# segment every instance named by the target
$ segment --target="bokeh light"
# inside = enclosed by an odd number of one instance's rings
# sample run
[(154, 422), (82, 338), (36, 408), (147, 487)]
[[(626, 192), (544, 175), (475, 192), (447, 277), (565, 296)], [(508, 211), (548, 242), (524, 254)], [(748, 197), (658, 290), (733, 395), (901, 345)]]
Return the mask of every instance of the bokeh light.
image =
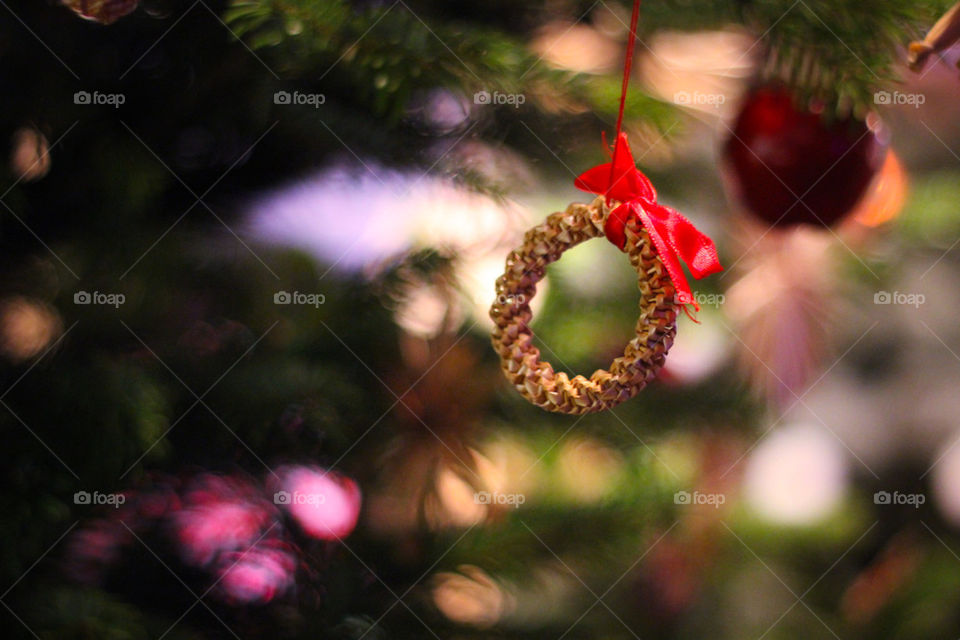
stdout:
[(760, 516), (776, 524), (796, 526), (814, 525), (827, 517), (836, 509), (847, 492), (848, 482), (848, 465), (843, 445), (824, 428), (800, 423), (777, 427), (763, 439), (748, 456), (743, 483), (743, 493), (748, 505)]
[(279, 481), (275, 501), (282, 506), (308, 535), (324, 540), (340, 540), (350, 535), (356, 525), (361, 505), (361, 496), (359, 487), (353, 480), (338, 473), (311, 466), (290, 466), (278, 470)]

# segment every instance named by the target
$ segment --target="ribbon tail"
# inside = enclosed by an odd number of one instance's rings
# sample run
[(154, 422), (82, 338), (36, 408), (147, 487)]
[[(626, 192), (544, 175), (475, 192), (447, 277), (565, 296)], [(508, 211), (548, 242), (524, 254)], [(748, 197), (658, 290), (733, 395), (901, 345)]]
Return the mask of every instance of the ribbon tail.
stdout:
[[(671, 240), (669, 227), (663, 221), (650, 216), (644, 207), (637, 204), (634, 209), (655, 247), (660, 258), (667, 270), (675, 289), (675, 302), (683, 306), (686, 311), (686, 305), (692, 305), (696, 311), (699, 311), (699, 306), (693, 297), (692, 292), (683, 272), (676, 250)], [(653, 203), (652, 207), (660, 207)]]
[(698, 230), (690, 220), (672, 208), (654, 203), (651, 218), (663, 229), (661, 233), (665, 235), (668, 243), (679, 257), (685, 262), (694, 278), (699, 279), (723, 270), (714, 242), (707, 236)]

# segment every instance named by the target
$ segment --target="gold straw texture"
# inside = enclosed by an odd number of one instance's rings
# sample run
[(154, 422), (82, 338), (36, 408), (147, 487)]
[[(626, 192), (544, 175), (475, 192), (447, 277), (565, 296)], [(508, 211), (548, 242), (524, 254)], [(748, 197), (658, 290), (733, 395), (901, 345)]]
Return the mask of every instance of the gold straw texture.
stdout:
[(636, 327), (636, 336), (626, 346), (623, 356), (616, 358), (606, 370), (596, 370), (589, 379), (581, 375), (570, 378), (563, 372), (555, 372), (551, 364), (540, 360), (540, 352), (533, 342), (533, 333), (529, 326), (533, 316), (529, 304), (536, 292), (536, 284), (544, 277), (547, 265), (559, 259), (564, 251), (592, 238), (604, 237), (604, 223), (617, 202), (608, 207), (602, 195), (589, 204), (573, 203), (564, 211), (551, 214), (543, 223), (527, 231), (520, 246), (507, 256), (505, 273), (496, 280), (496, 298), (489, 313), (495, 324), (491, 342), (501, 359), (501, 367), (506, 377), (517, 390), (532, 403), (548, 411), (577, 415), (605, 410), (631, 398), (645, 387), (663, 365), (676, 332), (677, 309), (674, 287), (647, 234), (635, 217), (631, 217), (626, 228), (626, 253), (639, 276), (640, 314)]

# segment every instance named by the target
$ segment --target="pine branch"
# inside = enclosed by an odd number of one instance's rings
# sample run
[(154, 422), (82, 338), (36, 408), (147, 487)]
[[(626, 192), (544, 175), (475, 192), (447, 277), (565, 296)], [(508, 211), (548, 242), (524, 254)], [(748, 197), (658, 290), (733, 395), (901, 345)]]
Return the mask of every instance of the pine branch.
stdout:
[(954, 2), (950, 0), (903, 1), (899, 0), (744, 0), (728, 2), (716, 2), (693, 0), (665, 0), (644, 4), (643, 28), (646, 33), (660, 29), (694, 30), (720, 27), (726, 24), (746, 25), (760, 40), (759, 44), (769, 52), (761, 76), (767, 80), (781, 80), (797, 90), (800, 95), (815, 96), (830, 102), (852, 103), (860, 107), (872, 105), (873, 92), (884, 85), (898, 80), (898, 68), (904, 60), (904, 50), (909, 41), (921, 37)]
[[(469, 97), (478, 91), (525, 95), (525, 104), (548, 112), (557, 103), (578, 103), (603, 117), (615, 114), (619, 90), (619, 79), (553, 69), (532, 52), (521, 39), (492, 27), (434, 19), (403, 4), (359, 11), (346, 1), (239, 0), (232, 4), (225, 17), (235, 31), (255, 47), (279, 45), (277, 56), (290, 74), (319, 73), (329, 81), (349, 82), (375, 115), (399, 119), (414, 90), (444, 87)], [(673, 108), (634, 89), (627, 111), (628, 117), (663, 130), (674, 118), (667, 117)]]

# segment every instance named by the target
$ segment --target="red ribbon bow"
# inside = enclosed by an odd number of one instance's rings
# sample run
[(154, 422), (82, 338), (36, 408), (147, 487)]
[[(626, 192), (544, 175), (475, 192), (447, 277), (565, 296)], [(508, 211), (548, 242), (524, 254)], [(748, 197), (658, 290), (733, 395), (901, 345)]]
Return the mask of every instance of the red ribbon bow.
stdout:
[(620, 133), (614, 148), (612, 162), (594, 167), (581, 174), (575, 181), (576, 188), (622, 203), (609, 214), (604, 230), (607, 239), (623, 251), (626, 240), (625, 227), (630, 216), (636, 216), (648, 233), (677, 291), (677, 302), (684, 305), (691, 304), (699, 311), (678, 259), (683, 259), (693, 276), (698, 279), (723, 270), (713, 241), (699, 230), (684, 216), (672, 208), (657, 203), (657, 194), (650, 180), (636, 168), (625, 133)]

